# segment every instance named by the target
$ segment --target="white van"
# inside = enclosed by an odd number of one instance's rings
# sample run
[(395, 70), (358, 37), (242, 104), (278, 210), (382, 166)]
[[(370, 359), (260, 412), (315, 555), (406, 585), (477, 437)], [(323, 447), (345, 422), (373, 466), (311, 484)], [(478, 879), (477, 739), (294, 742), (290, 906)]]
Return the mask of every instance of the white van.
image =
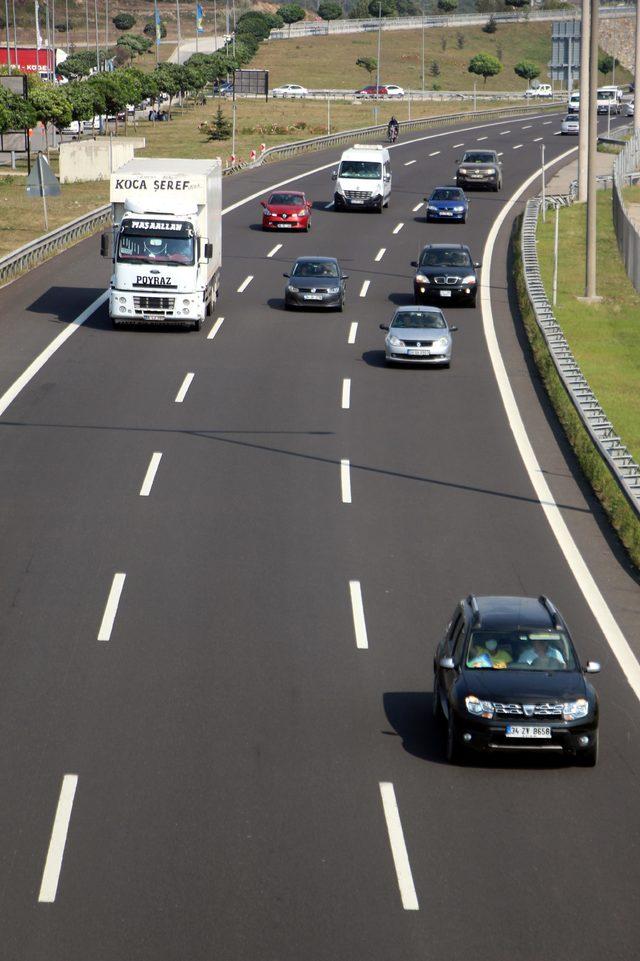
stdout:
[(333, 171), (332, 178), (335, 182), (334, 203), (336, 211), (357, 208), (369, 208), (381, 213), (383, 208), (388, 205), (391, 191), (392, 177), (389, 150), (381, 145), (355, 145), (343, 153), (337, 170)]
[(622, 90), (614, 85), (599, 87), (597, 93), (597, 114), (619, 114), (621, 110), (622, 96)]
[(576, 91), (571, 93), (569, 98), (568, 105), (567, 109), (568, 113), (579, 113), (580, 107), (580, 91)]

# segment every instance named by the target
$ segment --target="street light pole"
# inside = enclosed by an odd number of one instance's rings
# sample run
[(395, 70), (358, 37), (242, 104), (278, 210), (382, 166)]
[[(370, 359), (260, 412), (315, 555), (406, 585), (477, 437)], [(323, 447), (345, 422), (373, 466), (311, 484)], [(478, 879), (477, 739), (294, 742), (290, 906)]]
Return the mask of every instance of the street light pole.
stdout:
[(422, 78), (422, 92), (424, 97), (425, 87), (425, 25), (424, 20), (425, 16), (424, 5), (424, 0), (423, 0), (422, 7), (422, 58), (421, 62), (422, 66), (422, 70), (421, 74)]
[(11, 52), (10, 35), (9, 8), (8, 0), (5, 0), (5, 19), (6, 37), (7, 59), (7, 64), (9, 75), (12, 71)]
[[(637, 97), (638, 85), (640, 81), (640, 4), (636, 4), (636, 11), (635, 38), (635, 55), (634, 78), (634, 101)], [(640, 131), (640, 116), (637, 116), (634, 108), (634, 132)]]
[(579, 84), (580, 99), (579, 108), (579, 137), (578, 160), (578, 201), (584, 203), (587, 199), (588, 157), (589, 129), (589, 61), (590, 39), (590, 0), (582, 0), (581, 38), (580, 43), (580, 61)]
[(378, 106), (379, 96), (380, 74), (381, 41), (381, 0), (379, 0), (378, 6), (379, 10), (378, 17), (378, 31), (377, 54), (377, 59), (376, 102), (376, 124), (378, 120)]
[(588, 112), (589, 114), (587, 214), (585, 285), (585, 300), (592, 303), (598, 301), (596, 289), (597, 191), (596, 171), (597, 143), (597, 107), (596, 96), (598, 81), (598, 40), (599, 0), (591, 0), (590, 23)]

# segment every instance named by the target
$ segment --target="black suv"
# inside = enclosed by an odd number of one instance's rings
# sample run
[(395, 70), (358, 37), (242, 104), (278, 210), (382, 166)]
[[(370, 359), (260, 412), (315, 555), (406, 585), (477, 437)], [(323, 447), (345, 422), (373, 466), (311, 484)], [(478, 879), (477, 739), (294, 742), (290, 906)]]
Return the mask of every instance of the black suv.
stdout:
[(444, 307), (447, 303), (462, 301), (473, 307), (476, 303), (477, 289), (477, 270), (482, 264), (473, 261), (468, 246), (460, 244), (429, 244), (423, 248), (418, 261), (412, 261), (411, 265), (417, 269), (414, 278), (414, 297), (416, 304), (434, 301)]
[(497, 191), (502, 188), (502, 164), (496, 152), (491, 150), (471, 150), (466, 152), (462, 158), (457, 161), (456, 182), (457, 187), (485, 187)]
[(598, 699), (595, 691), (584, 675), (599, 672), (600, 666), (596, 661), (581, 666), (563, 618), (548, 597), (469, 596), (457, 605), (434, 659), (433, 714), (447, 725), (446, 758), (452, 762), (463, 761), (466, 749), (489, 751), (539, 750), (569, 754), (586, 766), (596, 766), (598, 753)]

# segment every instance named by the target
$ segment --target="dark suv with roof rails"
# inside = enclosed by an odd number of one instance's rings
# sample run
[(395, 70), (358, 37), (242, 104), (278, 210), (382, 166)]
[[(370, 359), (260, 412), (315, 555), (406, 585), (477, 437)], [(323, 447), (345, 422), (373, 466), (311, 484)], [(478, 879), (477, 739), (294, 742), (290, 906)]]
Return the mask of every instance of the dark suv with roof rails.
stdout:
[(468, 246), (461, 244), (428, 244), (422, 250), (418, 261), (412, 261), (410, 265), (416, 268), (413, 283), (415, 304), (436, 302), (443, 307), (454, 302), (458, 303), (462, 302), (472, 307), (476, 304), (478, 281), (477, 271), (482, 265), (472, 260), (471, 253)]
[(457, 605), (434, 657), (433, 714), (446, 725), (446, 751), (449, 762), (461, 762), (468, 750), (499, 752), (536, 750), (569, 755), (586, 766), (596, 766), (598, 754), (598, 700), (596, 692), (585, 676), (600, 671), (600, 665), (593, 661), (581, 666), (566, 624), (558, 610), (547, 597), (478, 596), (470, 595)]

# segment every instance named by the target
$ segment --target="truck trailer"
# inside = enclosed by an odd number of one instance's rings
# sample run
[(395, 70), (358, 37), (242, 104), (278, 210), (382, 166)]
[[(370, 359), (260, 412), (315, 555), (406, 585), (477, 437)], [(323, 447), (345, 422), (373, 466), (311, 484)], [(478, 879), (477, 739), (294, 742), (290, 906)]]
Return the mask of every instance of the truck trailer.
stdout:
[(110, 197), (112, 208), (112, 229), (102, 235), (102, 255), (112, 259), (113, 271), (110, 284), (109, 313), (114, 325), (145, 324), (182, 325), (199, 330), (206, 315), (211, 314), (218, 295), (221, 263), (221, 162), (219, 158), (205, 160), (140, 158), (130, 161), (111, 174)]

